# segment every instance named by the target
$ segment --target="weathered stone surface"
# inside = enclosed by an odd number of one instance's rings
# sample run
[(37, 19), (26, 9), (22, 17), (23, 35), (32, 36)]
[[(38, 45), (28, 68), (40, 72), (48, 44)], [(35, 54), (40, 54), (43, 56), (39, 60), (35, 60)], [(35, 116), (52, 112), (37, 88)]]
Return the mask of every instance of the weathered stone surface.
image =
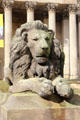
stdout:
[(52, 95), (54, 92), (54, 86), (53, 86), (51, 81), (45, 78), (30, 78), (28, 79), (24, 79), (23, 81), (23, 79), (18, 82), (13, 86), (10, 87), (9, 91), (14, 93), (18, 92), (31, 91), (38, 94), (43, 97), (46, 97)]
[[(64, 54), (62, 50), (62, 47), (59, 41), (60, 40), (55, 39), (54, 37), (54, 33), (53, 31), (48, 29), (48, 26), (44, 24), (40, 21), (32, 21), (34, 22), (29, 22), (22, 25), (17, 29), (15, 34), (12, 40), (10, 50), (10, 59), (9, 70), (7, 69), (6, 79), (11, 83), (10, 91), (13, 92), (19, 92), (30, 91), (34, 92), (38, 94), (42, 97), (52, 96), (53, 94), (57, 92), (58, 95), (62, 97), (69, 98), (72, 94), (70, 86), (68, 85), (62, 77), (58, 78), (58, 80), (57, 84), (53, 85), (52, 83), (54, 83), (59, 75), (62, 76), (63, 72), (64, 60)], [(60, 81), (60, 79), (63, 79), (63, 81)], [(55, 90), (54, 88), (55, 86)]]
[[(69, 102), (67, 101), (63, 101), (59, 98), (57, 98), (53, 97), (53, 101), (48, 101), (44, 99), (43, 99), (39, 96), (37, 94), (27, 93), (29, 94), (23, 93), (17, 93), (19, 94), (14, 94), (10, 96), (9, 97), (7, 101), (4, 105), (1, 106), (1, 114), (3, 119), (1, 120), (23, 120), (21, 119), (28, 120), (39, 120), (37, 119), (42, 120), (80, 120), (80, 99), (78, 98), (76, 98), (76, 94), (74, 96)], [(79, 97), (78, 93), (77, 96)], [(76, 99), (76, 102), (75, 100)]]
[(73, 91), (68, 83), (66, 79), (65, 79), (60, 76), (58, 76), (52, 83), (55, 88), (56, 92), (62, 97), (67, 98), (73, 97), (70, 95), (73, 95)]

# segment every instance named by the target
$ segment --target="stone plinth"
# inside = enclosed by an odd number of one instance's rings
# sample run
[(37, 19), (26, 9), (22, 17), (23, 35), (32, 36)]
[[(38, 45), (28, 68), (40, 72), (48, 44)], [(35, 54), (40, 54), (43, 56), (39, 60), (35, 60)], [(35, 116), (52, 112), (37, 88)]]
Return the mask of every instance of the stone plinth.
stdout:
[[(80, 104), (78, 106), (77, 102), (76, 102), (72, 102), (75, 100), (76, 101), (77, 97), (75, 95), (76, 99), (73, 96), (73, 98), (70, 102), (70, 103), (63, 101), (65, 102), (61, 102), (61, 100), (60, 99), (56, 99), (56, 101), (54, 96), (53, 101), (53, 102), (49, 100), (48, 101), (44, 99), (43, 99), (37, 95), (35, 94), (27, 93), (29, 94), (24, 93), (20, 93), (16, 94), (10, 95), (7, 101), (4, 105), (1, 106), (1, 114), (3, 119), (1, 120), (80, 120)], [(79, 104), (80, 102), (80, 100), (78, 100)]]

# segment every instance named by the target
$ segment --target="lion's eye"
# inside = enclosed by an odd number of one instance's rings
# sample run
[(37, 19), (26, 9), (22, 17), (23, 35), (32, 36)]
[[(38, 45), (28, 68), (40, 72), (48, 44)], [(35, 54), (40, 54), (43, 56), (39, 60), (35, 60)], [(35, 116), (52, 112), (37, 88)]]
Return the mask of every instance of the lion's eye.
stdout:
[(37, 41), (38, 41), (38, 38), (35, 38), (32, 40)]

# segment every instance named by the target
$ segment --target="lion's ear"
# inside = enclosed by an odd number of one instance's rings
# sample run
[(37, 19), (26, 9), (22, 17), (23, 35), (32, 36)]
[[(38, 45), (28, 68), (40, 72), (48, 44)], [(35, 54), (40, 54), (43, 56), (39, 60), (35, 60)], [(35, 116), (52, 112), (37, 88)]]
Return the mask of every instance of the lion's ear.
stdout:
[(27, 42), (27, 29), (26, 28), (22, 28), (20, 32), (20, 36), (21, 36), (23, 40)]
[(47, 31), (51, 34), (52, 40), (54, 38), (54, 34), (53, 30), (49, 30)]
[(27, 39), (27, 32), (23, 32), (22, 35), (22, 39), (27, 42), (28, 42)]

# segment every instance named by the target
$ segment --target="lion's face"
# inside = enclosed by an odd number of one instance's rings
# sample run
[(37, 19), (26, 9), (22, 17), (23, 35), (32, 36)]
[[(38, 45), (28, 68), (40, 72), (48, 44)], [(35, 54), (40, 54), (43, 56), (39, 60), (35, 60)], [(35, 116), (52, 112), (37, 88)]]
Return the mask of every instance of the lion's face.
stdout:
[(51, 50), (53, 38), (53, 36), (51, 32), (47, 32), (43, 30), (39, 30), (33, 29), (28, 32), (27, 40), (28, 38), (28, 43), (27, 44), (30, 49), (30, 51), (32, 55), (32, 56), (36, 61), (37, 63), (42, 64), (46, 64), (49, 58)]

